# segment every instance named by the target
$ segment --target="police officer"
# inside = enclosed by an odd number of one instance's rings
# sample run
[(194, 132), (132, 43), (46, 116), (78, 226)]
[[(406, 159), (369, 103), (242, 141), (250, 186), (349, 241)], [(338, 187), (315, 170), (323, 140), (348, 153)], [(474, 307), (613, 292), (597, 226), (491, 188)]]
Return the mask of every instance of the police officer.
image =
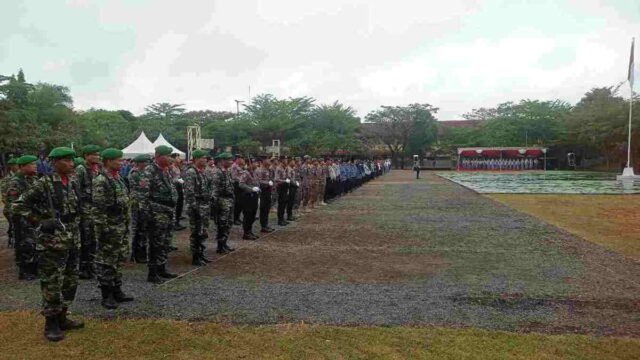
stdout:
[(173, 230), (177, 192), (169, 168), (171, 160), (170, 156), (173, 151), (171, 147), (162, 145), (155, 148), (155, 161), (145, 168), (145, 181), (140, 187), (143, 201), (142, 206), (149, 211), (148, 223), (149, 229), (149, 252), (147, 281), (157, 284), (162, 283), (164, 278), (176, 278), (176, 274), (167, 271), (167, 255)]
[(133, 301), (132, 297), (126, 295), (122, 290), (122, 267), (127, 257), (129, 249), (128, 234), (130, 219), (130, 201), (128, 188), (120, 174), (123, 152), (113, 148), (109, 148), (102, 151), (101, 155), (103, 163), (103, 167), (93, 179), (92, 200), (95, 212), (94, 216), (95, 232), (98, 248), (96, 255), (95, 262), (97, 277), (102, 294), (102, 306), (108, 309), (114, 309), (118, 307), (118, 303), (122, 302)]
[(258, 201), (260, 197), (260, 191), (259, 182), (254, 173), (257, 167), (258, 162), (253, 159), (251, 159), (246, 169), (241, 171), (239, 179), (239, 187), (241, 191), (241, 203), (243, 214), (243, 240), (257, 240), (258, 236), (253, 233), (253, 223), (255, 222), (258, 206)]
[(32, 155), (26, 155), (17, 159), (16, 162), (18, 169), (13, 176), (11, 176), (6, 184), (6, 189), (3, 195), (5, 209), (8, 214), (14, 238), (15, 260), (19, 270), (19, 280), (34, 280), (36, 276), (36, 267), (37, 263), (36, 248), (35, 229), (32, 224), (23, 217), (18, 214), (13, 214), (11, 210), (11, 206), (19, 197), (23, 193), (32, 186), (36, 179), (37, 171), (36, 162), (38, 158)]
[(67, 316), (67, 312), (75, 297), (78, 283), (79, 239), (78, 232), (79, 200), (79, 187), (74, 177), (73, 158), (76, 154), (71, 148), (61, 147), (52, 150), (49, 155), (55, 170), (53, 174), (40, 177), (14, 204), (11, 210), (29, 220), (37, 228), (38, 272), (41, 288), (43, 308), (42, 313), (46, 318), (44, 334), (49, 341), (58, 341), (64, 339), (64, 331), (84, 327), (84, 323), (71, 320)]
[(260, 159), (262, 160), (257, 160), (259, 165), (254, 173), (259, 183), (260, 190), (260, 201), (259, 216), (261, 228), (261, 232), (265, 233), (269, 233), (275, 230), (269, 226), (269, 215), (271, 207), (271, 198), (274, 185), (271, 169), (271, 163), (269, 159)]
[(235, 201), (233, 211), (233, 225), (242, 225), (242, 222), (240, 220), (240, 216), (242, 213), (242, 205), (241, 198), (242, 200), (241, 192), (239, 186), (240, 175), (245, 166), (245, 161), (243, 155), (235, 154), (235, 161), (230, 169), (230, 175), (233, 182), (234, 187), (234, 191)]

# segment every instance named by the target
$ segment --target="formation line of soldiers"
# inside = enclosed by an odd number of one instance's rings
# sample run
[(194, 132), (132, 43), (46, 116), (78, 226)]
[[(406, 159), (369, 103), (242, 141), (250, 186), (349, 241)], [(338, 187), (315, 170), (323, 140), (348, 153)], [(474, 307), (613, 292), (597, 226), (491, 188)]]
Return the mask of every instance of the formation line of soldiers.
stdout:
[[(29, 280), (39, 278), (42, 298), (42, 313), (45, 317), (44, 336), (51, 341), (63, 340), (65, 331), (84, 327), (84, 323), (67, 318), (68, 309), (75, 297), (79, 279), (96, 279), (102, 294), (101, 306), (114, 310), (121, 303), (135, 300), (122, 291), (123, 282), (122, 268), (130, 253), (132, 261), (148, 264), (147, 282), (159, 284), (178, 275), (169, 271), (167, 266), (173, 233), (178, 226), (180, 201), (177, 188), (182, 188), (189, 218), (192, 262), (193, 266), (203, 266), (212, 261), (206, 255), (206, 241), (209, 237), (209, 221), (215, 222), (217, 251), (223, 255), (234, 251), (229, 242), (229, 234), (234, 222), (242, 225), (244, 240), (257, 240), (253, 225), (259, 212), (260, 231), (265, 234), (275, 230), (269, 224), (269, 214), (273, 202), (277, 202), (277, 224), (284, 227), (297, 219), (296, 212), (308, 212), (316, 206), (351, 191), (366, 182), (390, 170), (389, 161), (344, 162), (316, 159), (306, 156), (302, 159), (246, 159), (226, 153), (218, 155), (215, 163), (204, 150), (194, 150), (192, 163), (182, 170), (168, 146), (157, 146), (155, 156), (141, 155), (133, 159), (135, 166), (126, 176), (122, 175), (123, 151), (112, 148), (102, 150), (93, 144), (82, 148), (83, 158), (76, 157), (75, 150), (65, 147), (54, 148), (49, 154), (54, 170), (52, 174), (38, 177), (36, 167), (37, 156), (27, 155), (11, 160), (12, 174), (0, 183), (4, 204), (4, 214), (9, 220), (10, 243), (14, 246), (20, 279)], [(131, 247), (128, 240), (131, 229), (133, 237)]]

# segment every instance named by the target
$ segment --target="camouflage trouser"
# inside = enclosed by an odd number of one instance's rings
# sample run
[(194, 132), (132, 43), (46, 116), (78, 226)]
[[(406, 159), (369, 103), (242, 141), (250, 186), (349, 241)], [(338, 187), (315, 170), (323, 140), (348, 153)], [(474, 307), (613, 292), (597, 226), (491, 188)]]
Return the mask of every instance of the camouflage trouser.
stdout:
[(31, 226), (21, 217), (17, 216), (13, 216), (10, 220), (13, 225), (15, 255), (16, 266), (20, 267), (29, 266), (37, 262), (36, 245), (36, 238), (35, 229)]
[(6, 206), (3, 210), (3, 214), (7, 220), (8, 224), (7, 233), (7, 237), (8, 241), (7, 246), (10, 247), (15, 246), (15, 241), (14, 236), (13, 225), (10, 219), (10, 217), (7, 209)]
[(89, 271), (94, 272), (94, 263), (97, 246), (94, 228), (94, 218), (91, 213), (86, 213), (81, 215), (80, 228), (79, 227), (80, 235), (80, 242), (81, 246), (80, 251), (80, 271)]
[(40, 280), (43, 307), (42, 314), (45, 316), (53, 316), (59, 314), (69, 307), (74, 300), (78, 283), (78, 249), (74, 248), (65, 250), (55, 249), (47, 249), (39, 251), (38, 262), (38, 276)]
[(311, 181), (309, 184), (309, 192), (308, 199), (309, 206), (314, 206), (317, 201), (318, 195), (318, 189), (319, 185), (317, 181)]
[(127, 258), (129, 250), (128, 239), (128, 225), (125, 219), (121, 219), (122, 221), (117, 222), (115, 221), (103, 224), (96, 222), (95, 227), (95, 232), (98, 245), (98, 250), (96, 254), (95, 263), (98, 281), (101, 286), (120, 286), (122, 283), (122, 267)]
[(167, 209), (155, 209), (148, 214), (149, 238), (149, 257), (148, 266), (151, 268), (165, 265), (167, 261), (167, 255), (171, 240), (175, 215), (173, 209), (167, 207)]
[(228, 240), (230, 228), (232, 227), (233, 223), (233, 214), (234, 198), (220, 198), (216, 200), (216, 205), (214, 210), (217, 223), (217, 231), (216, 238), (218, 242), (218, 246), (220, 246), (220, 241), (224, 241)]
[(147, 257), (148, 236), (148, 232), (147, 219), (148, 215), (147, 212), (137, 207), (133, 207), (132, 212), (132, 232), (133, 236), (132, 245), (132, 252), (140, 256)]
[(210, 215), (210, 206), (208, 202), (203, 201), (188, 205), (188, 211), (191, 234), (190, 239), (190, 247), (193, 255), (204, 253), (206, 247), (204, 244), (208, 236), (208, 231)]

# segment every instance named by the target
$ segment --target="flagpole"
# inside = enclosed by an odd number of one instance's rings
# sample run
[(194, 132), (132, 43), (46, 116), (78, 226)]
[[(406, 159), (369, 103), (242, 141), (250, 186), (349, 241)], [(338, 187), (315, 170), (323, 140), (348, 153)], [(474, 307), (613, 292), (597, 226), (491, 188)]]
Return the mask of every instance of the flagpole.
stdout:
[(636, 176), (631, 162), (631, 150), (632, 128), (632, 121), (633, 99), (634, 94), (633, 90), (634, 80), (634, 48), (635, 38), (633, 38), (632, 42), (629, 66), (628, 79), (630, 87), (629, 119), (628, 129), (627, 156), (627, 162), (626, 166), (623, 171), (622, 175), (617, 177), (618, 180), (640, 180), (640, 176)]
[(628, 145), (627, 164), (627, 168), (632, 168), (631, 161), (631, 148), (632, 124), (633, 92), (633, 88), (631, 83), (630, 85), (630, 94), (631, 92), (630, 101), (629, 118), (628, 141)]

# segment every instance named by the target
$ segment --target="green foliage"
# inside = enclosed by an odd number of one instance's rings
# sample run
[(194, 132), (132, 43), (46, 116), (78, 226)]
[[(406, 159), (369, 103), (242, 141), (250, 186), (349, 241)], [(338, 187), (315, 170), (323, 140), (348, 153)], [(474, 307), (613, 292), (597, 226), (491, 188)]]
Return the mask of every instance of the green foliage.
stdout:
[(80, 132), (81, 136), (80, 140), (82, 144), (95, 144), (104, 147), (109, 147), (124, 148), (133, 140), (137, 134), (137, 121), (124, 117), (122, 111), (112, 111), (96, 109), (92, 109), (88, 111), (80, 114), (77, 119), (79, 125), (81, 130)]

